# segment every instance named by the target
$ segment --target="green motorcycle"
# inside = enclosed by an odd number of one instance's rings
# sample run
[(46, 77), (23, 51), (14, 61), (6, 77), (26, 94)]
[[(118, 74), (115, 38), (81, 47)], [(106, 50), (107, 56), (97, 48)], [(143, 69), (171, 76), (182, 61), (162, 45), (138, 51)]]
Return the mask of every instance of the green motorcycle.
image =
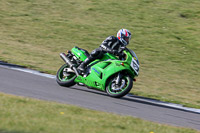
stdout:
[(57, 83), (62, 86), (66, 86), (67, 87), (75, 85), (75, 84), (87, 86), (87, 87), (97, 89), (101, 91), (106, 91), (109, 96), (119, 98), (129, 93), (129, 92), (132, 88), (133, 84), (133, 81), (136, 81), (135, 78), (139, 73), (139, 61), (136, 55), (131, 49), (125, 48), (124, 48), (120, 51), (125, 55), (123, 59), (119, 59), (114, 55), (109, 53), (105, 53), (101, 59), (97, 59), (92, 62), (87, 66), (85, 71), (84, 74), (80, 73), (77, 69), (77, 68), (89, 55), (89, 53), (85, 50), (81, 48), (75, 46), (75, 47), (70, 50), (72, 51), (68, 51), (67, 54), (63, 53), (60, 54), (60, 57), (64, 60), (65, 64), (61, 66), (57, 73), (56, 78)]

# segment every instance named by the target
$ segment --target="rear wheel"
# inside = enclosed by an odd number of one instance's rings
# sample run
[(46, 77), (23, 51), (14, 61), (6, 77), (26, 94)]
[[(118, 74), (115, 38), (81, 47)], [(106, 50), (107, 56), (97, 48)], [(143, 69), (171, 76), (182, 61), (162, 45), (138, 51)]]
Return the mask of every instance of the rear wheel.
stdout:
[(129, 93), (129, 92), (132, 88), (133, 84), (133, 81), (131, 77), (127, 75), (125, 76), (123, 75), (120, 81), (120, 83), (118, 86), (116, 83), (116, 77), (112, 77), (109, 79), (106, 87), (106, 91), (108, 95), (112, 97), (119, 98)]
[(75, 85), (76, 83), (74, 81), (76, 77), (76, 74), (73, 72), (69, 72), (66, 70), (70, 68), (69, 67), (67, 64), (64, 64), (64, 65), (60, 67), (60, 68), (57, 72), (56, 76), (56, 80), (59, 85), (68, 87), (71, 86)]

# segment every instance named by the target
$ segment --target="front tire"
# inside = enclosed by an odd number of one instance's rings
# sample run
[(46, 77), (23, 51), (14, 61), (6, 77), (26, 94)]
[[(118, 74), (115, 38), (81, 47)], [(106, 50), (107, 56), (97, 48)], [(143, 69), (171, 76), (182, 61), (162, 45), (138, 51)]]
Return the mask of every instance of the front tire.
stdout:
[(63, 64), (57, 72), (56, 76), (56, 80), (57, 82), (60, 86), (64, 86), (67, 87), (72, 86), (76, 84), (74, 81), (76, 77), (76, 74), (71, 72), (69, 73), (65, 71), (65, 68), (69, 68), (70, 67), (66, 64), (64, 64), (64, 66)]
[(130, 76), (126, 75), (127, 76), (122, 76), (120, 83), (121, 81), (121, 85), (116, 85), (115, 78), (116, 77), (112, 77), (108, 80), (106, 88), (106, 91), (109, 96), (117, 98), (123, 97), (125, 95), (129, 93), (132, 88), (133, 84), (133, 80)]

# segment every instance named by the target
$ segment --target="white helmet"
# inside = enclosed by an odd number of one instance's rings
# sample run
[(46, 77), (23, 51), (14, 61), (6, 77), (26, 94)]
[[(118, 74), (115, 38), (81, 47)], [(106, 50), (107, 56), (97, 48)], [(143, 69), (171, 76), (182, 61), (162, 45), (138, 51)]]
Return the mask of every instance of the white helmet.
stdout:
[(131, 32), (129, 30), (125, 29), (120, 29), (117, 34), (117, 37), (121, 43), (125, 46), (129, 44), (129, 42), (131, 39)]

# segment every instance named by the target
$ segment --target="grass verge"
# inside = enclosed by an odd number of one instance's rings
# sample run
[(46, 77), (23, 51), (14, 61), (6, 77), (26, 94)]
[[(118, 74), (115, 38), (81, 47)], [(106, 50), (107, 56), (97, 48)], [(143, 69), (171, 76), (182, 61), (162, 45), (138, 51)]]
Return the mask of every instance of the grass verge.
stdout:
[(152, 133), (152, 132), (157, 133), (199, 133), (199, 132), (191, 129), (181, 128), (164, 125), (159, 124), (127, 116), (121, 116), (113, 114), (96, 111), (92, 110), (84, 109), (79, 107), (68, 105), (51, 102), (49, 102), (14, 96), (0, 93), (0, 132), (3, 133), (69, 133), (75, 132), (78, 133), (109, 133), (113, 132), (118, 133)]

